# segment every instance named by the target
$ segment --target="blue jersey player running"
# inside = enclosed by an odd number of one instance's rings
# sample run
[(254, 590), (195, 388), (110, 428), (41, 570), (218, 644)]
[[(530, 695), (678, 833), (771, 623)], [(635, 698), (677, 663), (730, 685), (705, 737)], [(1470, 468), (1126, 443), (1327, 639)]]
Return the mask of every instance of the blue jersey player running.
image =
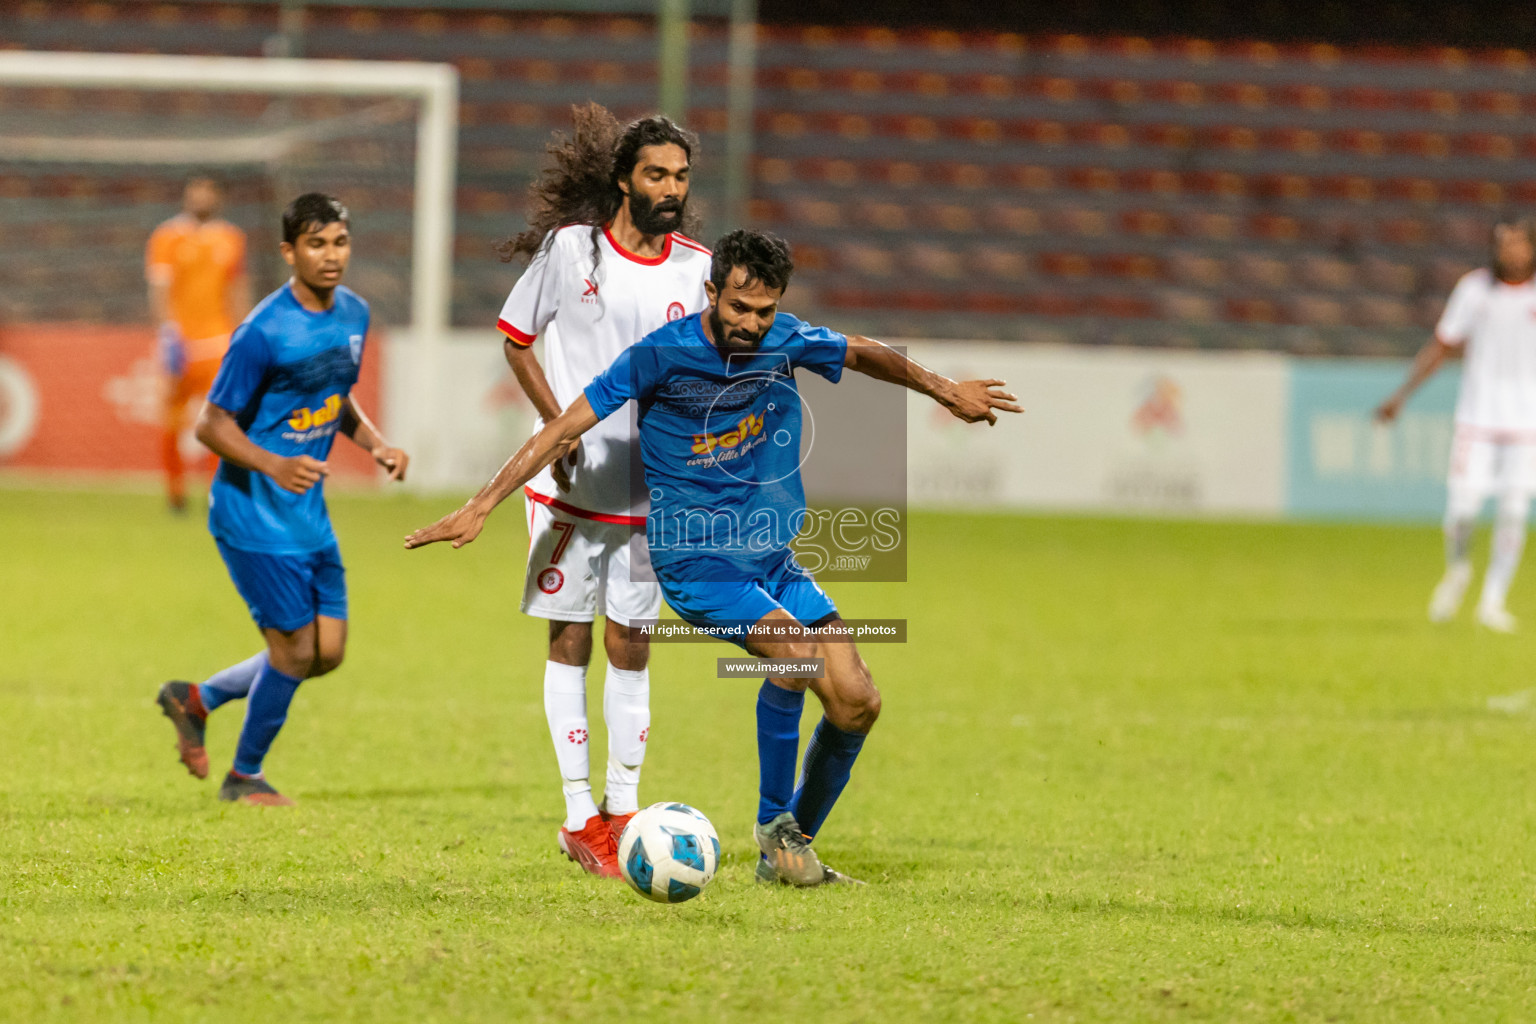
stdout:
[[(824, 678), (767, 677), (756, 702), (761, 797), (754, 834), (761, 851), (757, 878), (806, 886), (852, 880), (822, 864), (810, 845), (850, 777), (852, 766), (880, 711), (880, 696), (855, 645), (843, 638), (838, 610), (820, 586), (795, 561), (789, 546), (807, 515), (799, 473), (801, 412), (793, 371), (801, 366), (836, 382), (845, 367), (927, 394), (964, 421), (995, 423), (997, 411), (1021, 412), (998, 379), (957, 382), (933, 373), (879, 342), (809, 325), (776, 309), (793, 269), (787, 244), (768, 234), (737, 230), (716, 243), (707, 290), (709, 310), (669, 323), (627, 350), (585, 388), (584, 394), (542, 429), (462, 508), (407, 538), (408, 549), (447, 540), (456, 548), (475, 539), (494, 506), (518, 489), (577, 437), (633, 398), (638, 406), (639, 447), (651, 505), (646, 528), (652, 563), (667, 602), (689, 624), (735, 641), (755, 656), (790, 661), (824, 658)], [(824, 708), (796, 787), (799, 723), (807, 686)]]
[(328, 456), (338, 431), (369, 452), (394, 481), (404, 479), (409, 456), (388, 444), (352, 398), (369, 326), (369, 305), (340, 283), (350, 256), (348, 210), (334, 197), (310, 192), (297, 198), (283, 214), (281, 251), (294, 276), (256, 306), (234, 333), (197, 424), (196, 435), (221, 461), (210, 491), (209, 528), (236, 588), (266, 640), (266, 650), (195, 685), (174, 680), (161, 687), (157, 703), (175, 727), (181, 760), (196, 778), (208, 776), (208, 758), (204, 743), (206, 716), (229, 699), (249, 698), (234, 761), (218, 793), (221, 800), (263, 805), (292, 804), (266, 781), (261, 768), (301, 681), (331, 672), (343, 660), (347, 628), (347, 597), (344, 570), (321, 490)]

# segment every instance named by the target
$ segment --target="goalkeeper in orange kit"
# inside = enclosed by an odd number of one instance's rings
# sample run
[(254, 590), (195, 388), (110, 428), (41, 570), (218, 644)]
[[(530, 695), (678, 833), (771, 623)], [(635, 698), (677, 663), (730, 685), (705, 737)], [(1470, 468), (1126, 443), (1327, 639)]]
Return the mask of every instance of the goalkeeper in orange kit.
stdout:
[(180, 444), (211, 387), (233, 330), (251, 306), (249, 284), (245, 269), (245, 235), (240, 229), (219, 217), (224, 191), (219, 181), (207, 174), (194, 174), (186, 180), (182, 213), (160, 224), (150, 237), (145, 260), (150, 310), (159, 327), (159, 357), (167, 385), (163, 414), (162, 457), (170, 509), (179, 512), (185, 509), (185, 469)]

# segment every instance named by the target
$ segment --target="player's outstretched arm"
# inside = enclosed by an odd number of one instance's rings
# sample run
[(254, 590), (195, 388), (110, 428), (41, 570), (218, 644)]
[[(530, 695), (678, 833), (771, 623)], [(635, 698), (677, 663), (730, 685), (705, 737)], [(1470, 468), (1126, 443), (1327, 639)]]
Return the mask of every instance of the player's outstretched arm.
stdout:
[(600, 422), (584, 393), (562, 413), (527, 441), (483, 488), (463, 506), (430, 526), (417, 530), (405, 539), (405, 548), (412, 549), (442, 541), (450, 541), (455, 549), (474, 540), (479, 534), (488, 515), (499, 503), (522, 487), (563, 452), (569, 444)]
[(350, 394), (344, 401), (339, 428), (342, 433), (370, 454), (378, 465), (387, 471), (392, 481), (404, 481), (410, 458), (402, 449), (389, 445), (380, 432)]
[(283, 490), (302, 495), (329, 472), (326, 463), (306, 455), (284, 457), (260, 447), (251, 441), (236, 421), (232, 412), (205, 400), (194, 433), (199, 441), (226, 462), (267, 475)]
[(931, 397), (957, 417), (967, 422), (987, 421), (989, 425), (995, 424), (997, 411), (1021, 413), (1023, 409), (1016, 404), (1016, 396), (996, 389), (1005, 385), (1006, 381), (993, 379), (956, 382), (924, 367), (887, 345), (862, 336), (850, 335), (844, 366), (879, 380), (902, 385)]
[(1435, 374), (1453, 349), (1437, 337), (1433, 337), (1418, 351), (1405, 382), (1375, 410), (1375, 417), (1379, 422), (1390, 423), (1394, 421), (1407, 399), (1426, 381)]

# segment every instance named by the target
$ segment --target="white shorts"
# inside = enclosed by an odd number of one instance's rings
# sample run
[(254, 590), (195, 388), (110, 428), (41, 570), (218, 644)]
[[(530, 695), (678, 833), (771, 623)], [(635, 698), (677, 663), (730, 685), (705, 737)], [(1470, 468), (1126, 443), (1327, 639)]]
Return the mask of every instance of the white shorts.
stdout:
[(1475, 514), (1485, 500), (1493, 496), (1528, 496), (1536, 492), (1536, 437), (1528, 435), (1510, 435), (1481, 431), (1458, 426), (1453, 437), (1448, 483), (1451, 504), (1464, 514)]
[(559, 621), (590, 622), (599, 614), (625, 627), (635, 620), (659, 618), (662, 596), (650, 566), (644, 526), (604, 522), (577, 516), (526, 498), (530, 545), (521, 611), (532, 616)]

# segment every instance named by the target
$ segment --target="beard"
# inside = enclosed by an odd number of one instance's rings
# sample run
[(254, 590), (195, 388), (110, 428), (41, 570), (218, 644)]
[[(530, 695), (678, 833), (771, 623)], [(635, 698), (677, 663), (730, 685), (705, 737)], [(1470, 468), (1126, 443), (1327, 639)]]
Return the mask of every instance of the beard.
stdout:
[(669, 199), (654, 203), (637, 191), (631, 191), (628, 201), (631, 219), (643, 236), (653, 236), (668, 234), (681, 228), (685, 217), (687, 198)]
[(1496, 257), (1493, 263), (1495, 275), (1499, 279), (1508, 283), (1520, 283), (1531, 277), (1533, 272), (1536, 268), (1531, 261), (1512, 262), (1501, 260)]
[(712, 336), (716, 341), (719, 348), (726, 350), (755, 350), (762, 340), (763, 332), (754, 333), (743, 330), (737, 330), (727, 333), (718, 311), (718, 303), (709, 310), (709, 322)]

